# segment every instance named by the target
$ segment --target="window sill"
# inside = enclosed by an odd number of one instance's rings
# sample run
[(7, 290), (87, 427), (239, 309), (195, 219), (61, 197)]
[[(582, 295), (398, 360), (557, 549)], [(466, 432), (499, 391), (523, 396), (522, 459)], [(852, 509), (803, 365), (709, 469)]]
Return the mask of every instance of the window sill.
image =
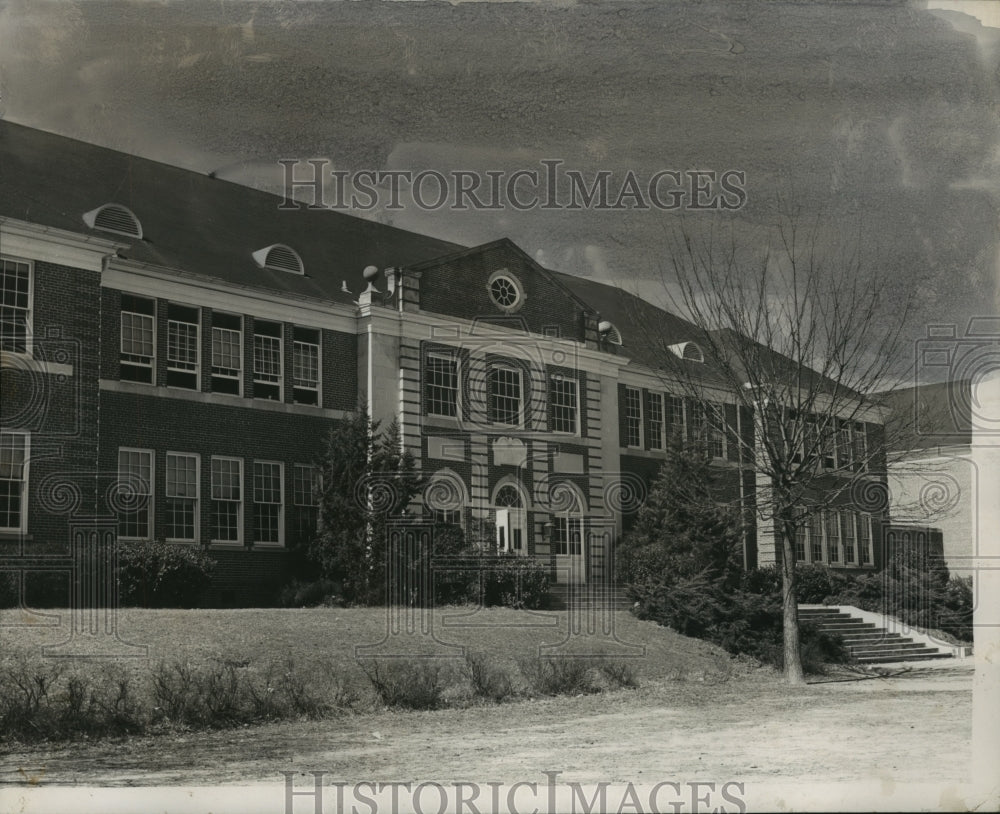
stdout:
[(33, 535), (28, 533), (16, 530), (6, 529), (4, 530), (0, 530), (0, 541), (20, 541), (29, 542), (33, 540)]

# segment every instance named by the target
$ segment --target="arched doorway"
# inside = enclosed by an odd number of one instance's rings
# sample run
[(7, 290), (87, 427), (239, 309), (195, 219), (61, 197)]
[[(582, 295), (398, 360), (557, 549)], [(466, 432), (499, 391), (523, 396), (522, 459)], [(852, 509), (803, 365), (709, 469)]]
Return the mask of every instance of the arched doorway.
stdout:
[(496, 508), (496, 540), (498, 550), (523, 556), (527, 555), (527, 515), (522, 491), (516, 484), (509, 482), (499, 486), (494, 495), (493, 504)]

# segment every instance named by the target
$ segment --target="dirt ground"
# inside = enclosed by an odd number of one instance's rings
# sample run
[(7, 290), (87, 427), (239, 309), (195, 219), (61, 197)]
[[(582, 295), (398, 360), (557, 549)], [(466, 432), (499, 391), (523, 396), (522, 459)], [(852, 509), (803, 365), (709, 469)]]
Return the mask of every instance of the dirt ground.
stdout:
[(424, 782), (544, 781), (543, 771), (561, 771), (559, 782), (653, 783), (665, 779), (756, 782), (841, 783), (878, 781), (884, 788), (929, 783), (960, 787), (968, 782), (972, 704), (972, 666), (957, 663), (944, 669), (915, 667), (903, 676), (865, 680), (830, 680), (791, 690), (761, 672), (720, 682), (662, 682), (599, 696), (537, 700), (505, 705), (423, 712), (353, 714), (330, 721), (276, 724), (241, 729), (34, 748), (0, 756), (0, 780), (6, 784), (113, 786), (217, 786), (221, 784), (282, 783), (282, 771), (325, 772), (328, 778), (351, 781)]

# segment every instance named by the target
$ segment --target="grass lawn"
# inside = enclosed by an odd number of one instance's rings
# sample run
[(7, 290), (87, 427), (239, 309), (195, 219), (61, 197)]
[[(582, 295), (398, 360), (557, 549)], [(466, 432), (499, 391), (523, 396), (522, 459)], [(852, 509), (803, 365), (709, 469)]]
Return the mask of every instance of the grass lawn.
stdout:
[[(119, 663), (140, 674), (158, 662), (181, 661), (207, 663), (217, 660), (264, 662), (291, 659), (306, 670), (333, 668), (352, 681), (367, 682), (355, 657), (357, 646), (376, 645), (385, 639), (389, 627), (386, 608), (316, 609), (162, 610), (122, 609), (118, 617), (119, 636), (127, 642), (148, 647), (147, 659), (121, 659)], [(641, 678), (705, 678), (730, 672), (727, 654), (713, 645), (679, 635), (649, 622), (641, 621), (624, 611), (612, 612), (615, 637), (567, 636), (567, 613), (520, 611), (505, 609), (446, 608), (434, 611), (430, 624), (434, 637), (441, 645), (456, 645), (487, 654), (514, 669), (518, 660), (535, 656), (547, 645), (563, 646), (567, 654), (587, 655), (604, 652), (611, 657), (627, 654)], [(44, 646), (68, 639), (68, 611), (46, 611), (62, 615), (59, 627), (19, 626), (18, 610), (0, 610), (0, 661), (22, 653), (35, 658)], [(392, 652), (423, 653), (429, 641), (425, 636), (410, 642), (392, 640)]]
[[(618, 612), (614, 620), (619, 641), (646, 648), (634, 661), (642, 686), (583, 696), (529, 697), (505, 704), (469, 703), (431, 711), (386, 711), (371, 700), (333, 717), (200, 731), (174, 727), (156, 734), (67, 743), (0, 744), (0, 782), (107, 786), (264, 784), (282, 811), (282, 772), (326, 772), (329, 780), (396, 782), (544, 781), (543, 771), (561, 771), (560, 782), (741, 781), (752, 791), (777, 782), (854, 784), (878, 780), (885, 789), (917, 788), (913, 784), (946, 783), (959, 788), (968, 780), (971, 719), (971, 664), (914, 670), (894, 678), (859, 681), (827, 681), (789, 689), (770, 669), (738, 669), (716, 648)], [(362, 689), (368, 682), (354, 657), (355, 645), (380, 642), (387, 628), (384, 609), (315, 610), (121, 611), (121, 638), (149, 647), (149, 658), (119, 662), (140, 679), (160, 662), (277, 661), (290, 657), (308, 674), (332, 670)], [(566, 614), (489, 609), (465, 620), (477, 626), (455, 627), (460, 610), (444, 609), (432, 621), (442, 640), (471, 648), (515, 669), (517, 659), (537, 655), (539, 646), (566, 638)], [(11, 627), (0, 627), (0, 661), (9, 664), (20, 653), (37, 663), (40, 646), (64, 640), (67, 628)], [(68, 663), (67, 668), (83, 671), (103, 669), (99, 660)], [(17, 623), (17, 612), (3, 611), (0, 624)]]

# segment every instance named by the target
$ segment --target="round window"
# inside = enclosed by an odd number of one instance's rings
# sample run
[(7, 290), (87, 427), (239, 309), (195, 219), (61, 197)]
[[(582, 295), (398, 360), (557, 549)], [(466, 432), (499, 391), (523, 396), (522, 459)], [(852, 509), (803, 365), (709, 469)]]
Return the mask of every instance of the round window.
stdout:
[(488, 289), (492, 301), (501, 309), (507, 311), (513, 310), (520, 304), (522, 297), (520, 286), (512, 277), (504, 274), (496, 274), (490, 280)]

